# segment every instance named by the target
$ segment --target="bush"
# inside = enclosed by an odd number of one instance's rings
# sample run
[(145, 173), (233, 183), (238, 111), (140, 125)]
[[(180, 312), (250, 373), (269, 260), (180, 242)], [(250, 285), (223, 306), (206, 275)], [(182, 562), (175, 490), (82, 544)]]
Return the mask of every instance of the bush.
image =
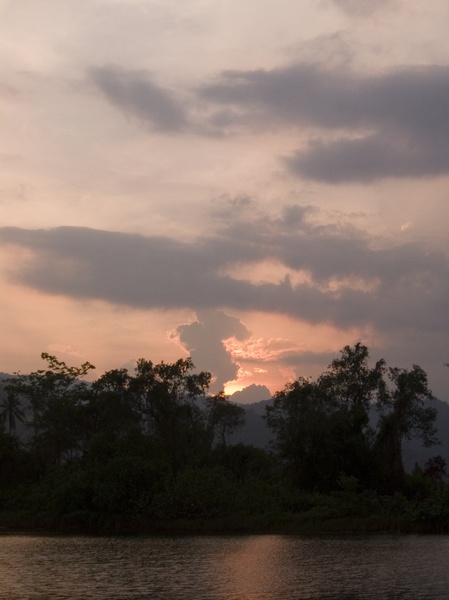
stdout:
[(236, 510), (236, 496), (238, 492), (238, 487), (226, 470), (221, 467), (205, 467), (203, 468), (191, 468), (187, 469), (176, 477), (167, 478), (164, 490), (154, 496), (151, 513), (156, 517), (168, 519), (189, 518), (209, 518), (228, 515)]

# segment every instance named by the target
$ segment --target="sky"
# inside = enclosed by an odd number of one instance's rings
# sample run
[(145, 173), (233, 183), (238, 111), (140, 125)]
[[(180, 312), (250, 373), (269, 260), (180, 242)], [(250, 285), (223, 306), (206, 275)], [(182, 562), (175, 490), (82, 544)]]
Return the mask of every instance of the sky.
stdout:
[(45, 351), (74, 366), (88, 360), (96, 366), (94, 378), (113, 368), (133, 368), (136, 358), (169, 362), (191, 356), (196, 368), (213, 373), (211, 391), (231, 394), (252, 385), (255, 400), (279, 390), (299, 376), (317, 377), (346, 344), (366, 343), (373, 361), (384, 358), (391, 367), (426, 369), (434, 395), (449, 402), (449, 234), (449, 2), (443, 0), (143, 0), (0, 0), (0, 351), (0, 371), (26, 373), (44, 366), (39, 355)]

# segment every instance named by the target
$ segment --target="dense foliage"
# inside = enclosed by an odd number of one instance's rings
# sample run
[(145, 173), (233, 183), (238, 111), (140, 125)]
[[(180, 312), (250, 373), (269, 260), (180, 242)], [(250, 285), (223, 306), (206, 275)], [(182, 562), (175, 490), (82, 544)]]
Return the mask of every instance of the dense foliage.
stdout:
[(314, 519), (349, 516), (398, 515), (411, 521), (448, 525), (449, 503), (444, 460), (437, 456), (411, 475), (405, 473), (402, 462), (402, 440), (418, 436), (426, 446), (436, 442), (434, 426), (436, 411), (426, 404), (432, 397), (424, 370), (414, 364), (411, 370), (388, 368), (383, 359), (370, 367), (368, 348), (360, 344), (345, 348), (316, 381), (300, 378), (279, 391), (267, 407), (265, 420), (275, 436), (272, 447), (264, 450), (250, 446), (228, 444), (229, 436), (244, 423), (245, 409), (231, 402), (223, 393), (211, 397), (207, 392), (211, 377), (207, 372), (195, 373), (190, 358), (170, 364), (139, 360), (133, 374), (124, 368), (108, 371), (90, 385), (82, 380), (94, 368), (89, 362), (73, 368), (49, 354), (41, 354), (47, 368), (25, 375), (17, 374), (4, 380), (0, 408), (0, 511), (49, 516), (51, 524), (65, 519), (84, 525), (104, 523), (106, 519), (135, 519), (155, 523), (183, 519), (252, 518), (256, 516), (302, 514)]

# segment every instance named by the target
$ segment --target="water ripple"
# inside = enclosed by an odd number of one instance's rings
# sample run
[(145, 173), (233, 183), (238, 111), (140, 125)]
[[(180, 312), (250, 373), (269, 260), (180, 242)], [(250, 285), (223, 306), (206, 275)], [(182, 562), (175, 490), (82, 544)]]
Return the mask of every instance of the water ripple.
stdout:
[(0, 600), (270, 600), (440, 600), (448, 598), (449, 572), (447, 568), (448, 538), (435, 536), (378, 536), (305, 538), (279, 535), (247, 536), (150, 537), (143, 538), (53, 537), (25, 535), (2, 535), (0, 539)]

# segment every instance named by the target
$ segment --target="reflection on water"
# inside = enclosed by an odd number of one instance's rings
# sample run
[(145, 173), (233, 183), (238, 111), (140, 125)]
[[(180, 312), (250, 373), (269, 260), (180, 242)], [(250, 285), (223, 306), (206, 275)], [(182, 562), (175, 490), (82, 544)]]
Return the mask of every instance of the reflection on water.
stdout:
[(91, 600), (191, 599), (196, 600), (314, 600), (399, 599), (428, 600), (449, 598), (449, 573), (448, 564), (449, 538), (433, 536), (408, 536), (328, 537), (306, 538), (278, 535), (256, 536), (224, 536), (124, 538), (66, 537), (44, 537), (25, 535), (5, 535), (0, 537), (0, 599), (5, 600)]

